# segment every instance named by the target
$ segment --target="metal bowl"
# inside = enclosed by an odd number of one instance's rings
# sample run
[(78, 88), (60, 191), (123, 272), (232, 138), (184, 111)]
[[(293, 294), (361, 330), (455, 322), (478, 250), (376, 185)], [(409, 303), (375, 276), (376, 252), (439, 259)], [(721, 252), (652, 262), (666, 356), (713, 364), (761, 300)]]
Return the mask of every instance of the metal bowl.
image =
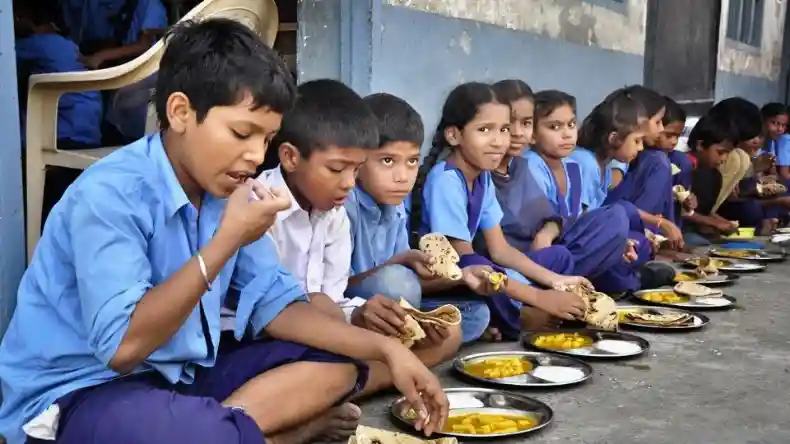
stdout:
[[(649, 348), (649, 342), (641, 337), (632, 334), (589, 329), (577, 329), (573, 330), (549, 330), (530, 332), (522, 336), (522, 342), (525, 347), (572, 357), (586, 359), (622, 359), (636, 357), (646, 352)], [(570, 334), (577, 333), (592, 339), (592, 344), (586, 347), (571, 349), (555, 349), (536, 345), (535, 341), (541, 336), (561, 334)]]
[(633, 298), (641, 303), (652, 305), (693, 311), (700, 310), (725, 310), (734, 308), (737, 301), (733, 297), (726, 295), (719, 297), (703, 298), (690, 298), (685, 302), (669, 303), (659, 302), (655, 302), (645, 299), (644, 296), (651, 293), (664, 292), (675, 292), (671, 287), (665, 287), (656, 289), (642, 290), (633, 293)]
[[(535, 399), (499, 390), (474, 388), (455, 388), (444, 390), (448, 397), (450, 412), (450, 417), (475, 413), (526, 417), (534, 421), (535, 425), (528, 429), (515, 432), (481, 434), (459, 433), (448, 431), (442, 431), (436, 432), (442, 435), (468, 439), (480, 439), (501, 438), (529, 434), (545, 428), (552, 423), (554, 415), (553, 410), (546, 404)], [(392, 403), (390, 407), (390, 413), (395, 420), (402, 425), (413, 428), (414, 422), (409, 416), (410, 407), (405, 397), (401, 397)]]
[(618, 306), (618, 313), (622, 311), (654, 312), (659, 314), (672, 313), (681, 313), (690, 315), (692, 318), (691, 322), (679, 325), (671, 325), (649, 324), (635, 322), (621, 319), (619, 325), (625, 327), (642, 330), (669, 332), (680, 332), (697, 330), (705, 327), (709, 322), (709, 317), (688, 311), (671, 308), (659, 307), (651, 307), (632, 305), (627, 306)]
[[(511, 352), (493, 352), (473, 354), (457, 358), (453, 364), (454, 370), (465, 377), (488, 384), (505, 386), (538, 388), (567, 386), (581, 383), (591, 378), (593, 371), (589, 365), (581, 361), (567, 357), (542, 352), (522, 351), (513, 351)], [(487, 360), (512, 358), (514, 357), (527, 362), (532, 370), (523, 374), (507, 377), (499, 378), (478, 376), (468, 371), (467, 365)]]

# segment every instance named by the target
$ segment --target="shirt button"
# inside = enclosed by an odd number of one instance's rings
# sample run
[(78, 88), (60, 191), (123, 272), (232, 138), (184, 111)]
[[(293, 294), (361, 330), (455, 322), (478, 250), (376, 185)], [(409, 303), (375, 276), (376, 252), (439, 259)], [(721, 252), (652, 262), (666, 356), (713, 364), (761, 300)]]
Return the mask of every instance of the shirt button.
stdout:
[(198, 330), (200, 331), (197, 331), (197, 337), (202, 339), (204, 338), (204, 334), (203, 334), (202, 330)]

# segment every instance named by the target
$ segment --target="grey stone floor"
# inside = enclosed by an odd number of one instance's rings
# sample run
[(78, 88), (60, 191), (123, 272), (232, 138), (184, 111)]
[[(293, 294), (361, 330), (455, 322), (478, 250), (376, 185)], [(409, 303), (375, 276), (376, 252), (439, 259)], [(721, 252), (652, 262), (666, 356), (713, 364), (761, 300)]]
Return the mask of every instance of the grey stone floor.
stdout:
[[(639, 359), (622, 362), (592, 362), (595, 373), (592, 380), (581, 386), (560, 391), (522, 391), (548, 404), (555, 410), (555, 422), (552, 427), (532, 436), (498, 441), (504, 443), (530, 442), (541, 443), (694, 443), (737, 444), (754, 443), (777, 444), (790, 443), (790, 293), (790, 261), (772, 265), (764, 273), (743, 275), (735, 285), (725, 289), (725, 293), (737, 297), (740, 307), (730, 311), (708, 313), (711, 323), (702, 331), (684, 334), (649, 334), (635, 332), (651, 342), (650, 352)], [(396, 430), (388, 414), (388, 407), (396, 395), (381, 395), (363, 404), (363, 424), (380, 428)], [(462, 353), (522, 349), (515, 344), (476, 344), (463, 349)], [(454, 377), (446, 364), (437, 369), (446, 388), (468, 386)]]

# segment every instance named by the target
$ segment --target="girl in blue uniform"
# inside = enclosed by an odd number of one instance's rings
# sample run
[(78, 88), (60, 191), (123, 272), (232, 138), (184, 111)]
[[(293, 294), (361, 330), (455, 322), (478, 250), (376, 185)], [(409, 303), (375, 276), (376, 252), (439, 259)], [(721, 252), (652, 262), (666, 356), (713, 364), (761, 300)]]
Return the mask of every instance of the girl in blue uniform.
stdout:
[(648, 230), (658, 233), (663, 233), (668, 239), (668, 246), (675, 250), (683, 250), (684, 244), (681, 232), (674, 222), (675, 216), (674, 198), (672, 192), (672, 173), (671, 164), (666, 154), (656, 147), (663, 129), (663, 119), (666, 108), (666, 101), (661, 95), (647, 88), (638, 85), (625, 88), (612, 94), (623, 94), (632, 98), (643, 107), (648, 117), (642, 126), (644, 133), (644, 148), (629, 165), (629, 171), (621, 183), (608, 193), (604, 203), (623, 201), (631, 202), (638, 208), (642, 220), (646, 222)]
[[(532, 139), (535, 97), (527, 84), (519, 80), (505, 80), (492, 85), (499, 98), (509, 103), (511, 107), (510, 148), (492, 175), (497, 197), (504, 214), (501, 224), (503, 232), (509, 244), (528, 254), (547, 248), (562, 248), (570, 251), (574, 260), (574, 274), (593, 278), (613, 266), (626, 260), (623, 253), (628, 243), (628, 220), (625, 210), (619, 205), (601, 208), (584, 214), (579, 210), (576, 215), (562, 214), (556, 203), (549, 200), (539, 182), (549, 182), (547, 177), (537, 180), (526, 158), (522, 157), (528, 141)], [(581, 184), (577, 173), (570, 189), (576, 194), (569, 200), (578, 202), (581, 198)], [(542, 93), (538, 93), (540, 113), (545, 114), (546, 99), (541, 99)], [(538, 131), (545, 131), (546, 119), (537, 119)], [(542, 140), (547, 139), (543, 134), (536, 138)]]
[[(667, 154), (673, 169), (672, 186), (681, 186), (687, 191), (691, 191), (693, 167), (687, 154), (676, 149), (679, 138), (685, 126), (686, 114), (679, 104), (669, 97), (665, 97), (666, 109), (663, 120), (664, 128), (658, 140), (656, 146)], [(675, 215), (674, 222), (678, 227), (682, 227), (682, 214), (691, 213), (696, 209), (696, 197), (692, 194), (680, 203), (675, 197)]]
[[(527, 279), (542, 287), (553, 288), (566, 284), (589, 284), (581, 277), (563, 276), (573, 270), (573, 259), (570, 254), (549, 250), (545, 253), (537, 252), (530, 258), (509, 244), (503, 234), (501, 224), (503, 214), (495, 196), (491, 173), (500, 163), (510, 144), (510, 105), (498, 99), (490, 84), (468, 83), (456, 87), (447, 98), (431, 149), (420, 170), (415, 188), (418, 192), (412, 199), (411, 226), (416, 228), (418, 235), (434, 232), (444, 234), (461, 257), (461, 267), (473, 264), (485, 264), (508, 273), (509, 279), (502, 293), (485, 299), (491, 313), (490, 337), (516, 340), (522, 327), (521, 318), (523, 304), (531, 305), (552, 316), (570, 320), (580, 317), (584, 308), (582, 301), (572, 293), (534, 288)], [(489, 256), (476, 255), (471, 243), (478, 233), (482, 234)], [(452, 289), (449, 293), (457, 299), (464, 289)]]

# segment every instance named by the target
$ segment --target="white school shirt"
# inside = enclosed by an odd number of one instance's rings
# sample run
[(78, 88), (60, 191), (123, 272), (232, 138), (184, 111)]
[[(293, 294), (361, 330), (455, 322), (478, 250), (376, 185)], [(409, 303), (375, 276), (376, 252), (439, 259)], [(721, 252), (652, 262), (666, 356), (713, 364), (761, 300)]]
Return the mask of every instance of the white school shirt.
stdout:
[(276, 220), (267, 233), (274, 240), (281, 263), (301, 284), (305, 293), (324, 293), (341, 306), (348, 321), (354, 308), (364, 304), (365, 300), (360, 298), (348, 299), (344, 296), (350, 273), (352, 246), (350, 223), (345, 209), (342, 205), (325, 212), (308, 212), (301, 208), (286, 184), (279, 166), (261, 173), (257, 180), (269, 188), (280, 188), (286, 192), (291, 201), (291, 207), (277, 214)]

